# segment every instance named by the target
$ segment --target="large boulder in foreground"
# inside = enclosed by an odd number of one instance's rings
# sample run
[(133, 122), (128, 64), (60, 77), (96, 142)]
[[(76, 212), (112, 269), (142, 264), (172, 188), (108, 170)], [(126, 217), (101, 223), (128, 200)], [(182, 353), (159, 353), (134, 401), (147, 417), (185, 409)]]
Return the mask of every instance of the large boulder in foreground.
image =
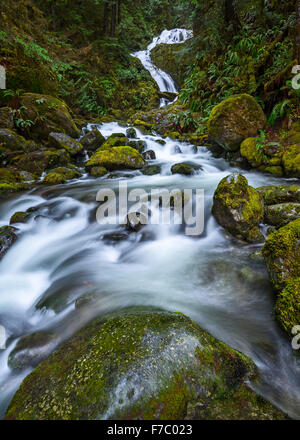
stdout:
[(235, 95), (228, 98), (214, 108), (211, 113), (208, 123), (208, 132), (210, 140), (216, 143), (226, 150), (230, 151), (234, 151), (238, 150), (243, 140), (247, 138), (255, 137), (264, 127), (266, 123), (266, 117), (261, 107), (252, 96), (245, 94)]
[(65, 102), (51, 96), (31, 93), (26, 93), (19, 98), (20, 104), (20, 115), (25, 120), (31, 120), (34, 124), (29, 129), (30, 136), (34, 139), (48, 139), (48, 135), (52, 132), (59, 132), (64, 133), (74, 138), (79, 137), (80, 133), (73, 120), (70, 114), (67, 106)]
[(218, 223), (226, 229), (230, 233), (236, 237), (253, 243), (263, 241), (263, 236), (259, 229), (259, 225), (262, 221), (264, 216), (264, 208), (259, 194), (255, 189), (248, 185), (247, 179), (242, 175), (238, 173), (234, 173), (221, 180), (215, 192), (212, 212)]
[(213, 419), (278, 419), (286, 417), (262, 398), (254, 393), (246, 383), (250, 379), (255, 380), (257, 376), (255, 365), (243, 355), (218, 341), (181, 314), (147, 310), (132, 309), (104, 318), (95, 320), (92, 324), (80, 331), (37, 367), (24, 381), (14, 397), (6, 414), (6, 420), (51, 420), (148, 419), (152, 420)]
[(85, 165), (88, 170), (94, 167), (102, 166), (108, 170), (129, 169), (141, 169), (145, 164), (144, 160), (140, 153), (136, 150), (130, 147), (124, 146), (116, 147), (102, 150), (102, 147), (96, 151), (88, 161), (87, 161)]

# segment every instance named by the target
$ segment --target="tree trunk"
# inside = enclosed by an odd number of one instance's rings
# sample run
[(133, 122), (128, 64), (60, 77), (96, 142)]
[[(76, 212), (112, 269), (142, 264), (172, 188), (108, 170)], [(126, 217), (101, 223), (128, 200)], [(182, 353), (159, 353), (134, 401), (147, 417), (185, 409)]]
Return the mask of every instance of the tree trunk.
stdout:
[(232, 25), (234, 33), (235, 34), (237, 33), (240, 26), (240, 24), (239, 19), (234, 6), (233, 0), (225, 0), (225, 22), (227, 26)]
[(300, 0), (297, 0), (296, 3), (296, 26), (295, 33), (296, 31), (295, 40), (295, 59), (297, 59), (297, 62), (300, 63)]
[(104, 20), (103, 29), (104, 35), (106, 35), (108, 34), (109, 24), (109, 18), (108, 20), (109, 14), (109, 6), (107, 1), (105, 1), (104, 4)]
[(115, 37), (116, 22), (117, 16), (117, 4), (114, 2), (111, 7), (112, 12), (111, 13), (111, 37)]
[(121, 22), (121, 17), (122, 19), (121, 12), (121, 0), (118, 0), (117, 14), (118, 18), (117, 20), (118, 26)]

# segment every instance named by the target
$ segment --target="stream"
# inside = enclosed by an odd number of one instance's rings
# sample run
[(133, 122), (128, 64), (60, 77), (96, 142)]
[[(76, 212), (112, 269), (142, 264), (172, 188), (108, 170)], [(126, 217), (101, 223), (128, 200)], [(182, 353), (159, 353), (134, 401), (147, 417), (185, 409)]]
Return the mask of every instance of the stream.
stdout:
[[(86, 174), (81, 178), (63, 185), (51, 186), (40, 185), (29, 191), (10, 196), (0, 204), (0, 226), (9, 224), (10, 217), (16, 212), (34, 208), (37, 217), (24, 224), (18, 224), (20, 238), (0, 262), (0, 322), (7, 330), (7, 349), (0, 351), (0, 417), (3, 418), (10, 400), (23, 379), (31, 371), (13, 372), (7, 365), (7, 358), (21, 336), (42, 330), (55, 331), (63, 340), (73, 334), (90, 316), (83, 317), (81, 323), (75, 312), (75, 300), (93, 291), (98, 296), (97, 311), (91, 309), (90, 314), (102, 315), (130, 306), (151, 306), (184, 313), (213, 335), (253, 359), (260, 372), (260, 380), (253, 388), (292, 417), (300, 420), (300, 363), (288, 340), (281, 332), (273, 316), (274, 296), (265, 267), (248, 257), (260, 246), (242, 244), (228, 237), (222, 228), (217, 225), (211, 214), (213, 194), (220, 180), (229, 174), (241, 170), (232, 167), (223, 159), (217, 159), (204, 147), (196, 148), (190, 144), (166, 138), (164, 146), (158, 143), (162, 136), (145, 134), (137, 130), (138, 139), (147, 142), (147, 149), (155, 151), (157, 157), (148, 164), (161, 165), (161, 174), (146, 177), (139, 171), (114, 171), (114, 177), (93, 178)], [(117, 225), (99, 225), (96, 221), (96, 194), (102, 187), (118, 190), (119, 182), (126, 178), (129, 190), (140, 187), (150, 193), (152, 188), (205, 189), (205, 231), (200, 237), (188, 237), (179, 225), (147, 225), (140, 232), (131, 234), (124, 240), (112, 240), (111, 234), (124, 233), (124, 228)], [(284, 183), (284, 179), (254, 172), (242, 171), (252, 186)], [(188, 162), (200, 168), (192, 177), (171, 174), (171, 166), (179, 162)], [(166, 31), (153, 44), (159, 44), (160, 40), (178, 42), (192, 35), (189, 31)], [(114, 122), (98, 125), (99, 130), (106, 138), (113, 133), (125, 133), (127, 128)], [(171, 87), (164, 73), (148, 65), (161, 89)], [(147, 52), (149, 48), (138, 56), (150, 64)]]

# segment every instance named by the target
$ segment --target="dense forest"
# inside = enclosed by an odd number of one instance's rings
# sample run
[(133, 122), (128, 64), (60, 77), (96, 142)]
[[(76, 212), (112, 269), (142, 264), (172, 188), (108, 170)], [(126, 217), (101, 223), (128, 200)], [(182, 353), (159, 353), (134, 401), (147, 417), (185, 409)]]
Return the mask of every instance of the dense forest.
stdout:
[(300, 418), (299, 322), (300, 314), (300, 0), (1, 0), (0, 22), (0, 420), (280, 420)]

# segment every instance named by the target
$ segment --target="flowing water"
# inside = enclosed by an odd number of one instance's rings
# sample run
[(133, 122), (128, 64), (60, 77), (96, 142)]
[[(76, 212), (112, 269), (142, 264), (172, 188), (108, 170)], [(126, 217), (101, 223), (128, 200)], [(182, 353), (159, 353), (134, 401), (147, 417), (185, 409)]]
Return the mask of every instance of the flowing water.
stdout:
[[(0, 226), (8, 224), (12, 213), (34, 207), (36, 218), (25, 224), (19, 224), (19, 239), (0, 262), (0, 322), (7, 330), (7, 349), (0, 351), (0, 413), (3, 417), (9, 401), (23, 379), (31, 370), (15, 374), (7, 365), (7, 359), (20, 336), (45, 329), (53, 331), (63, 340), (76, 331), (90, 316), (88, 311), (79, 318), (75, 311), (75, 300), (92, 292), (97, 295), (97, 315), (132, 306), (154, 306), (167, 310), (183, 312), (216, 337), (251, 357), (258, 366), (261, 378), (255, 389), (294, 418), (300, 418), (300, 365), (289, 341), (281, 332), (272, 315), (274, 304), (273, 294), (265, 268), (248, 258), (257, 246), (241, 244), (227, 236), (211, 217), (212, 196), (220, 180), (237, 169), (231, 167), (222, 159), (216, 159), (204, 146), (195, 150), (194, 146), (167, 138), (164, 146), (156, 142), (162, 137), (155, 135), (144, 135), (137, 129), (138, 137), (146, 142), (148, 148), (155, 151), (157, 158), (149, 163), (161, 165), (161, 174), (149, 177), (138, 171), (116, 172), (114, 177), (92, 178), (87, 175), (68, 184), (49, 187), (41, 185), (28, 192), (12, 196), (0, 204)], [(105, 187), (118, 190), (119, 181), (128, 181), (128, 189), (142, 188), (149, 192), (153, 188), (200, 188), (205, 190), (205, 232), (197, 238), (186, 236), (180, 226), (148, 225), (139, 232), (122, 241), (112, 241), (106, 234), (124, 232), (121, 226), (101, 226), (96, 221), (95, 212), (98, 205), (96, 198), (97, 191)], [(170, 174), (171, 165), (185, 161), (201, 167), (195, 176), (189, 177)], [(253, 187), (268, 184), (279, 184), (278, 179), (263, 174), (242, 171)], [(105, 138), (114, 133), (126, 132), (126, 128), (115, 123), (107, 123), (98, 127)]]
[[(178, 90), (176, 86), (174, 81), (171, 76), (162, 70), (158, 68), (152, 63), (151, 56), (151, 50), (155, 47), (160, 44), (175, 44), (182, 43), (189, 39), (193, 37), (193, 32), (189, 30), (183, 29), (174, 29), (170, 31), (166, 30), (162, 32), (160, 36), (154, 38), (151, 44), (149, 44), (146, 50), (137, 52), (132, 55), (139, 59), (142, 63), (145, 69), (149, 71), (152, 77), (157, 83), (161, 92), (167, 92), (178, 93)], [(162, 98), (160, 105), (163, 106), (167, 104), (166, 99)]]

